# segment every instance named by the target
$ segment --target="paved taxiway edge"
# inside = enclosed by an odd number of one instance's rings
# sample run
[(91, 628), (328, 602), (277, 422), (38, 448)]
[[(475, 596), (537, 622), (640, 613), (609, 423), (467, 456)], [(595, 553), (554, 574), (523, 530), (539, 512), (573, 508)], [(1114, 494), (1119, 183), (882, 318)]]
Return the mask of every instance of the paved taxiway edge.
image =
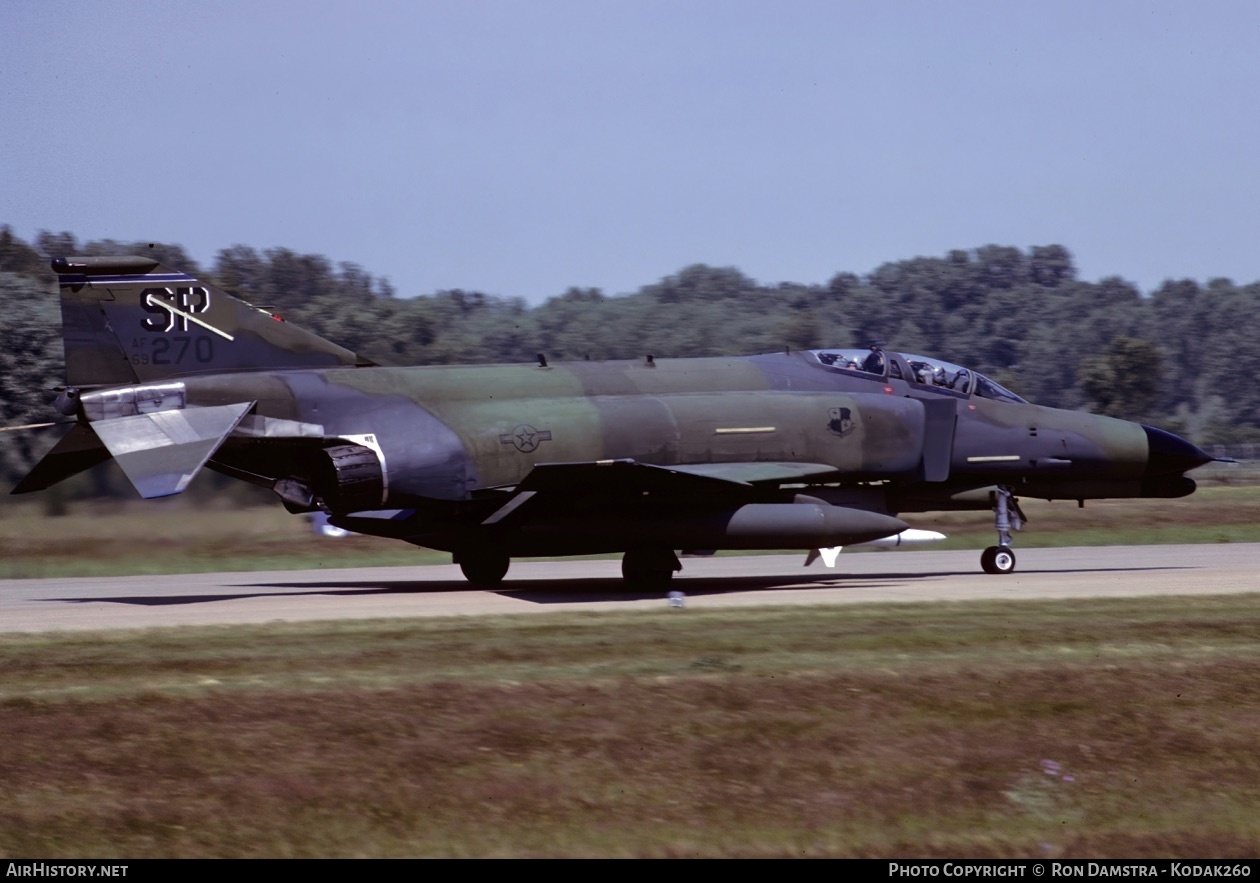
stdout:
[[(454, 565), (0, 581), (0, 632), (26, 632), (407, 617), (458, 616), (666, 608), (666, 596), (624, 591), (617, 560), (517, 561), (500, 591), (471, 591)], [(783, 605), (1105, 597), (1173, 594), (1188, 595), (1260, 591), (1260, 544), (1053, 548), (1019, 550), (1019, 571), (1002, 577), (979, 573), (978, 552), (922, 550), (841, 555), (836, 568), (802, 567), (803, 554), (687, 559), (674, 587), (687, 595), (687, 609)]]

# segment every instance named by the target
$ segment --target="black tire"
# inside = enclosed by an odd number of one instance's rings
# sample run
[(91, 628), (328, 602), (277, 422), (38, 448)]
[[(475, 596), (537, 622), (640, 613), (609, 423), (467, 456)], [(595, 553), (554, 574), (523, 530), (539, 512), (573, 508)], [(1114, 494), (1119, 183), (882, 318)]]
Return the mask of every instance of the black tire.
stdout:
[(1012, 573), (1016, 568), (1016, 558), (1012, 549), (1007, 546), (993, 546), (984, 550), (981, 559), (981, 566), (985, 573), (989, 574), (1000, 575)]
[(625, 582), (636, 589), (653, 590), (667, 590), (672, 583), (676, 560), (672, 550), (663, 551), (655, 550), (631, 550), (624, 554), (622, 564), (622, 573)]
[(472, 552), (461, 554), (459, 564), (461, 570), (466, 579), (475, 586), (485, 588), (492, 588), (500, 585), (510, 566), (510, 558), (502, 553), (490, 550), (479, 550)]

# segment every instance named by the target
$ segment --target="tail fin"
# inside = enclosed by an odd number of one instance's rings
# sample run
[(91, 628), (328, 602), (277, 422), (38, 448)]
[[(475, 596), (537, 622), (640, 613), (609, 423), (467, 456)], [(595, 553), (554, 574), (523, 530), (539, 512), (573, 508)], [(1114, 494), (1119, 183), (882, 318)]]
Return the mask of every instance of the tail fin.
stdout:
[(51, 268), (59, 275), (68, 386), (79, 387), (138, 383), (191, 374), (266, 369), (373, 365), (356, 354), (214, 288), (185, 273), (169, 270), (153, 259), (137, 256), (55, 258)]

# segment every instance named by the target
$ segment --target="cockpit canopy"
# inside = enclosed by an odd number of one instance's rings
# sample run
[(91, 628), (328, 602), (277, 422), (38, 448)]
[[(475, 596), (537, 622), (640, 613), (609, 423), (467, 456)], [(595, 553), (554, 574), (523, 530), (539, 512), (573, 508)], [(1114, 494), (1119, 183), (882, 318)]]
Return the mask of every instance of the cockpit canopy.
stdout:
[(825, 349), (810, 351), (819, 363), (833, 370), (838, 370), (869, 378), (875, 376), (903, 380), (917, 387), (943, 392), (948, 391), (966, 396), (970, 394), (999, 401), (1026, 403), (1024, 399), (987, 377), (964, 367), (937, 358), (878, 350), (846, 349)]

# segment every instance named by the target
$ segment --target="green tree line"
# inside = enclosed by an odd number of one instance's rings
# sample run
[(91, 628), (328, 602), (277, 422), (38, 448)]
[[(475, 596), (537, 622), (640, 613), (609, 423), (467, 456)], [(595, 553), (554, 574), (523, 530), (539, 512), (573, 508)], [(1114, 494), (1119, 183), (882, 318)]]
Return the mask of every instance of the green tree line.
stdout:
[[(1260, 383), (1260, 336), (1256, 329), (1260, 282), (1170, 280), (1148, 296), (1120, 277), (1080, 281), (1069, 250), (1060, 245), (1013, 247), (992, 245), (883, 264), (866, 275), (841, 270), (824, 284), (760, 283), (733, 267), (689, 266), (627, 295), (609, 296), (599, 289), (573, 287), (532, 308), (523, 300), (458, 289), (402, 294), (358, 265), (280, 248), (262, 250), (240, 245), (220, 250), (209, 268), (199, 267), (178, 244), (77, 241), (73, 234), (43, 232), (27, 243), (0, 226), (0, 290), (6, 317), (0, 328), (0, 416), (6, 426), (52, 419), (50, 390), (63, 380), (59, 309), (49, 257), (73, 254), (149, 254), (388, 366), (532, 361), (539, 352), (556, 360), (729, 355), (831, 346), (863, 346), (878, 337), (891, 349), (938, 356), (986, 373), (1035, 402), (1138, 419), (1179, 432), (1202, 444), (1260, 442)], [(18, 479), (52, 441), (40, 433), (5, 433), (0, 444), (0, 478)]]

